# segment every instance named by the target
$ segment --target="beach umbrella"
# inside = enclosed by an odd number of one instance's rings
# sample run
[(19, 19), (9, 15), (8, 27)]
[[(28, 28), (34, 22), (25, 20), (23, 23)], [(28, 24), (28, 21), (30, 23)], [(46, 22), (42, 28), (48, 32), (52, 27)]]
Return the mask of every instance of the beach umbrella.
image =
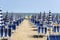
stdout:
[(3, 37), (3, 28), (0, 29), (1, 31), (1, 37)]
[(17, 26), (19, 26), (19, 21), (17, 19)]
[(10, 27), (9, 29), (8, 27), (8, 36), (11, 37), (12, 33), (10, 32), (12, 32)]
[(12, 30), (16, 30), (16, 25), (14, 24), (12, 24)]
[(8, 27), (9, 28), (13, 30), (16, 30), (16, 25), (14, 24), (9, 24)]
[(42, 19), (43, 22), (46, 21), (46, 16), (45, 11), (44, 11)]
[(57, 28), (58, 27), (54, 26), (54, 32), (57, 32)]
[(40, 28), (42, 29), (42, 33), (44, 33), (45, 29), (44, 31), (44, 28)]
[(52, 13), (50, 11), (47, 17), (47, 24), (46, 24), (48, 28), (52, 27)]
[(14, 20), (13, 23), (16, 27), (17, 25), (16, 20)]
[(5, 37), (7, 37), (7, 30), (8, 32), (7, 28), (4, 29)]
[(42, 33), (46, 34), (47, 32), (47, 28), (43, 27), (40, 29), (42, 29)]
[(45, 33), (47, 33), (47, 28), (45, 28)]
[(4, 33), (3, 35), (4, 32), (4, 28), (3, 30), (4, 26), (4, 22), (2, 12), (1, 8), (0, 10), (0, 36), (3, 37)]
[(10, 24), (9, 23), (8, 28), (12, 28), (12, 24)]
[(6, 25), (10, 24), (9, 23), (9, 19), (8, 12), (6, 12), (6, 14), (4, 18), (3, 18), (5, 26)]
[(57, 32), (59, 32), (60, 28), (60, 26), (57, 26)]
[(42, 16), (41, 11), (39, 15), (38, 13), (38, 19), (41, 19), (41, 14)]
[(38, 35), (40, 32), (40, 27), (38, 27)]

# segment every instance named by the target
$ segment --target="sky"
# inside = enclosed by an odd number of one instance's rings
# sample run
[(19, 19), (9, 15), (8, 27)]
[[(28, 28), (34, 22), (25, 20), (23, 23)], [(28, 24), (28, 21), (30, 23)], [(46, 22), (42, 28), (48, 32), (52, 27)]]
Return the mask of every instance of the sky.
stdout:
[(10, 12), (23, 13), (37, 13), (44, 12), (44, 11), (48, 13), (50, 9), (52, 11), (50, 12), (60, 13), (60, 0), (0, 0), (0, 7), (1, 7), (3, 12), (7, 12), (6, 11)]

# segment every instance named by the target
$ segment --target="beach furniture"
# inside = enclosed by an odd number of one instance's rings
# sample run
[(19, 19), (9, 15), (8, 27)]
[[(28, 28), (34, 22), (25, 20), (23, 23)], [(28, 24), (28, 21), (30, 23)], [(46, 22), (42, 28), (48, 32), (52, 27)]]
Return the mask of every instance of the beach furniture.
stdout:
[(49, 40), (60, 40), (60, 35), (50, 35), (49, 38)]

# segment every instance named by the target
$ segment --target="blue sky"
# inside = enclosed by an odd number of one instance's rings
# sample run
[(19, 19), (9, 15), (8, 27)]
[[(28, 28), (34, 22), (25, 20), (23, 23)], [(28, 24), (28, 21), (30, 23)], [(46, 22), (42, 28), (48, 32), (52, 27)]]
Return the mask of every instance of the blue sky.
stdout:
[(28, 13), (34, 13), (45, 12), (43, 11), (48, 12), (49, 12), (50, 9), (52, 13), (53, 12), (57, 12), (60, 13), (60, 0), (0, 0), (0, 5), (2, 8), (3, 12), (9, 11), (10, 12), (15, 12)]

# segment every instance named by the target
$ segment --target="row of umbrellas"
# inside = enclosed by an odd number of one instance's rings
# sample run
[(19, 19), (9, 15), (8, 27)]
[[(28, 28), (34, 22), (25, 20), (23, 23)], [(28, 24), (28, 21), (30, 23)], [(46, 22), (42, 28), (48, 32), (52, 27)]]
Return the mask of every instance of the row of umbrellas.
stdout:
[[(32, 15), (32, 18), (29, 20), (37, 27), (38, 31), (37, 29), (38, 35), (41, 33), (46, 34), (47, 32), (48, 29), (50, 32), (50, 28), (54, 29), (53, 30), (53, 32), (57, 33), (55, 32), (60, 32), (60, 28), (59, 23), (60, 25), (60, 19), (59, 21), (60, 17), (59, 19), (59, 14), (54, 15), (54, 14), (49, 11), (49, 13), (44, 13), (46, 12), (42, 13), (40, 11), (40, 14), (36, 15)], [(54, 22), (56, 25), (53, 26)], [(58, 24), (58, 25), (57, 26), (57, 24)], [(50, 36), (50, 33), (49, 34)], [(59, 35), (59, 34), (58, 33), (58, 35)]]
[[(8, 13), (9, 12), (7, 12), (5, 17), (3, 19), (2, 10), (0, 10), (0, 37), (2, 38), (7, 37), (11, 37), (12, 33), (17, 29), (17, 25), (18, 27), (20, 23), (21, 25), (21, 23), (24, 19), (24, 17), (23, 16), (17, 17), (15, 17), (17, 18), (13, 17), (13, 12), (12, 14), (10, 18), (9, 19)], [(14, 20), (14, 18), (15, 18), (15, 19)]]

